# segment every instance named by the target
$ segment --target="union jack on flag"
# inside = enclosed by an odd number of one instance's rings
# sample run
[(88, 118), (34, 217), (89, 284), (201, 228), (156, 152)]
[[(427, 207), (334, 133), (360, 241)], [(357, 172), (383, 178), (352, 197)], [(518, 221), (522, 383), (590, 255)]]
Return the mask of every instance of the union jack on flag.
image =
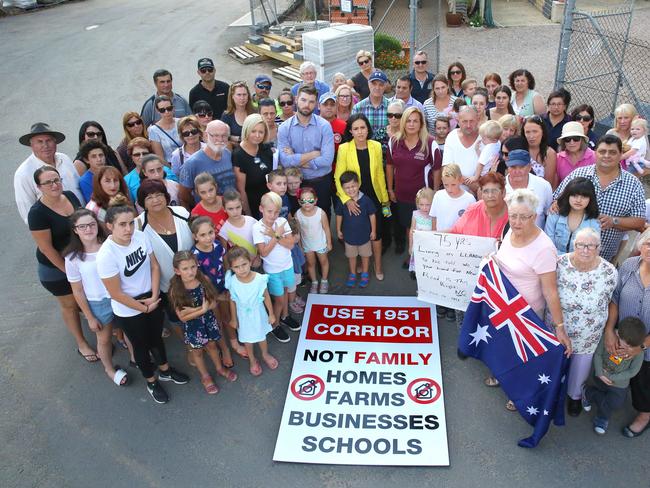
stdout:
[(479, 359), (487, 365), (507, 395), (515, 404), (520, 414), (534, 429), (532, 436), (518, 441), (521, 447), (535, 447), (549, 429), (551, 420), (557, 425), (564, 425), (564, 398), (566, 394), (566, 373), (569, 361), (564, 354), (565, 348), (532, 309), (524, 298), (501, 271), (494, 259), (489, 259), (482, 268), (478, 276), (477, 283), (466, 312), (459, 338), (458, 349), (465, 355)]

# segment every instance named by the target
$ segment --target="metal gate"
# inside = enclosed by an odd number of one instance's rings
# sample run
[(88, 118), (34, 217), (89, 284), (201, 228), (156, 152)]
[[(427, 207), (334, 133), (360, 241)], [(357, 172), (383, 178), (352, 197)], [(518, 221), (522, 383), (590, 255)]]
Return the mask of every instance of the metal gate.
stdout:
[(611, 127), (614, 109), (621, 103), (632, 103), (644, 118), (650, 117), (650, 85), (647, 80), (650, 69), (650, 42), (630, 37), (630, 29), (633, 17), (634, 0), (628, 0), (618, 7), (604, 11), (587, 12), (576, 9), (576, 0), (567, 0), (556, 70), (555, 88), (564, 87), (572, 94), (572, 99), (579, 103), (587, 103), (593, 107), (598, 121), (604, 126)]

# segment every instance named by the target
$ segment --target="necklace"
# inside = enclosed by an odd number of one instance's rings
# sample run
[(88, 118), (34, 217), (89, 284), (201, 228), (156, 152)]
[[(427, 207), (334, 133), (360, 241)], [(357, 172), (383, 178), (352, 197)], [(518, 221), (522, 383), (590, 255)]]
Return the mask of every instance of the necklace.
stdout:
[(174, 233), (166, 228), (163, 224), (158, 221), (151, 218), (151, 215), (149, 215), (149, 220), (150, 224), (152, 224), (156, 227), (160, 228), (165, 235), (170, 235)]

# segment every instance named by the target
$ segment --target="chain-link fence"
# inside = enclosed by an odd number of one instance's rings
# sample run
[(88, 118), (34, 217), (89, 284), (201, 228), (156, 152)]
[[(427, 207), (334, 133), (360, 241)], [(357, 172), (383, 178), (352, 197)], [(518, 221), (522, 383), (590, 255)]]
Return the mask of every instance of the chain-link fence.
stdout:
[(605, 11), (589, 12), (576, 9), (575, 0), (567, 0), (556, 73), (555, 87), (565, 87), (572, 95), (572, 99), (578, 103), (586, 103), (592, 106), (602, 129), (613, 125), (613, 110), (621, 103), (632, 103), (644, 118), (650, 117), (650, 85), (647, 81), (650, 70), (650, 44), (647, 40), (637, 39), (630, 36), (630, 30), (633, 17), (634, 1), (627, 1), (619, 6)]
[[(249, 0), (251, 16), (251, 25), (264, 28), (281, 23), (286, 15), (290, 13), (303, 3), (303, 0)], [(313, 0), (307, 0), (308, 5), (313, 5)]]

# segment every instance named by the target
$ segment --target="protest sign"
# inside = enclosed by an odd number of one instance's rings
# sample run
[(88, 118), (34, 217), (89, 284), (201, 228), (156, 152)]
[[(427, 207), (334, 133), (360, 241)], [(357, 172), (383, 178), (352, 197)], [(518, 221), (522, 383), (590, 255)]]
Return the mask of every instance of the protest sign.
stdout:
[(439, 346), (436, 316), (432, 307), (412, 297), (386, 297), (320, 295), (310, 294), (308, 300), (273, 458), (278, 461), (328, 464), (449, 466), (449, 462)]
[(415, 231), (413, 243), (413, 250), (415, 258), (415, 270), (418, 288), (418, 299), (461, 311), (465, 311), (469, 303), (480, 269), (480, 262), (487, 255), (496, 251), (496, 240), (492, 238), (424, 231)]

